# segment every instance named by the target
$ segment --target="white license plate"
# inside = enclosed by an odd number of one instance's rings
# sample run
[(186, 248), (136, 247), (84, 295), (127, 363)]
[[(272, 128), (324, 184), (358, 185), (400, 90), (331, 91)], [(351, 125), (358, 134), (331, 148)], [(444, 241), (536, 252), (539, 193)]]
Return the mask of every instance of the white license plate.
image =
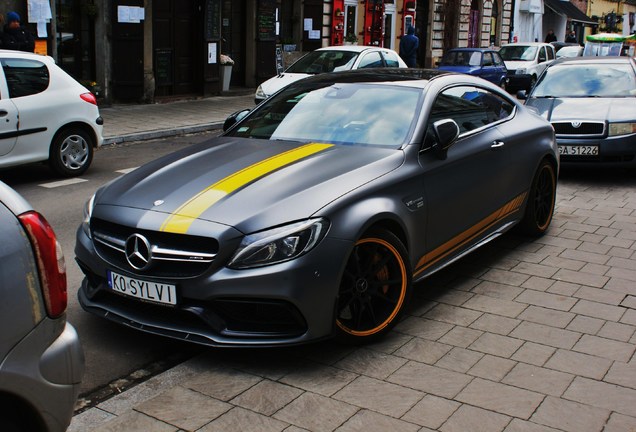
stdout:
[(119, 293), (129, 296), (153, 302), (165, 304), (176, 305), (176, 286), (174, 285), (142, 280), (125, 276), (109, 271), (108, 274), (108, 282), (111, 289)]
[(559, 145), (559, 155), (573, 155), (577, 156), (598, 155), (599, 153), (599, 146), (573, 146)]

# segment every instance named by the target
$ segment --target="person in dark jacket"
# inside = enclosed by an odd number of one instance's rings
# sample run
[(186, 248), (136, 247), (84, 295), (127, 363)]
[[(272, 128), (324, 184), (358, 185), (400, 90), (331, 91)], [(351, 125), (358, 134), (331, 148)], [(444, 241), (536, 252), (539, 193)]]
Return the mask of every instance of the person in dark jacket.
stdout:
[(2, 36), (2, 48), (5, 49), (34, 52), (35, 44), (34, 38), (28, 29), (20, 25), (20, 17), (18, 13), (14, 12), (9, 12), (6, 16), (6, 22)]
[(407, 30), (407, 35), (402, 36), (399, 46), (399, 53), (400, 57), (404, 60), (408, 67), (417, 67), (417, 51), (419, 47), (419, 38), (414, 34), (415, 30), (413, 26), (409, 26)]

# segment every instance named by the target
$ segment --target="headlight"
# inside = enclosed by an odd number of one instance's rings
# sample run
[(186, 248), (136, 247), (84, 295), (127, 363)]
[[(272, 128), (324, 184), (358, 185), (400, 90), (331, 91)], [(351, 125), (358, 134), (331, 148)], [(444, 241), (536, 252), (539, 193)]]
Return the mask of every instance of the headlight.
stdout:
[(261, 85), (259, 85), (256, 91), (256, 95), (255, 93), (256, 98), (263, 99), (267, 98), (267, 96), (264, 92)]
[(627, 122), (625, 123), (610, 123), (608, 133), (609, 136), (613, 136), (626, 135), (636, 133), (636, 123), (632, 122)]
[(526, 74), (526, 70), (525, 68), (521, 68), (516, 70), (516, 74), (521, 75)]
[(82, 228), (85, 234), (91, 239), (90, 228), (90, 220), (94, 206), (95, 194), (93, 194), (90, 199), (86, 203), (84, 209), (84, 218), (82, 224)]
[(244, 237), (237, 251), (227, 266), (236, 269), (241, 269), (265, 266), (292, 260), (310, 251), (324, 237), (329, 225), (325, 219), (319, 218), (296, 223), (248, 235)]

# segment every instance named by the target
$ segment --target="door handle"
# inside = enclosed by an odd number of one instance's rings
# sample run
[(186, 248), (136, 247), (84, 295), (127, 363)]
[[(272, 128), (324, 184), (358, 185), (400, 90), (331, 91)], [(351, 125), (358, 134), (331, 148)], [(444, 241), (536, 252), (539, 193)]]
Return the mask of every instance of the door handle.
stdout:
[(502, 141), (493, 141), (492, 145), (491, 143), (491, 148), (493, 149), (497, 149), (504, 146), (506, 144)]
[(8, 115), (8, 111), (4, 110), (0, 110), (0, 117), (4, 117), (4, 116)]

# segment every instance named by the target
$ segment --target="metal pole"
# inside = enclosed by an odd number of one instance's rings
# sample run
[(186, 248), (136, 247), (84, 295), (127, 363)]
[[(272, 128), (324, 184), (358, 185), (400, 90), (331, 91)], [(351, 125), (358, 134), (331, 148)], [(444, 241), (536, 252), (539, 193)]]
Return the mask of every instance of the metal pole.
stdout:
[[(56, 0), (50, 0), (50, 5), (52, 18), (50, 24), (50, 35), (49, 40), (51, 40), (51, 47), (49, 51), (50, 55), (55, 61), (57, 64), (58, 60), (58, 46), (57, 39), (58, 41), (57, 28), (56, 1)], [(61, 34), (60, 39), (61, 41)]]

